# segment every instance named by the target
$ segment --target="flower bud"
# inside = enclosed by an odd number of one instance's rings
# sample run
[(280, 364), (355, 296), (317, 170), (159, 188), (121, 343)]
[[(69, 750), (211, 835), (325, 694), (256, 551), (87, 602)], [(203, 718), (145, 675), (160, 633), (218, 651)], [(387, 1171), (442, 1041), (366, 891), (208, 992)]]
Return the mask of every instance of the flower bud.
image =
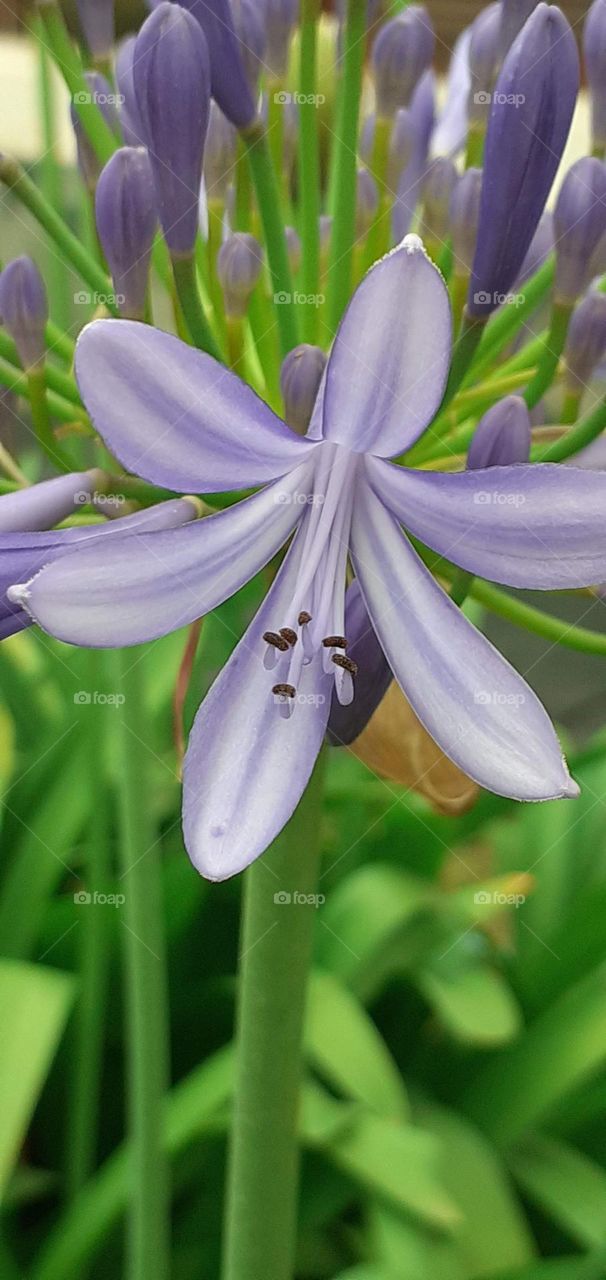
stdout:
[(398, 242), (409, 232), (420, 196), (423, 177), (426, 171), (428, 154), (435, 123), (435, 77), (430, 69), (422, 77), (414, 92), (409, 109), (412, 127), (413, 144), (411, 157), (408, 164), (402, 172), (397, 189), (397, 199), (394, 206), (392, 218), (392, 238), (394, 243)]
[(452, 195), (458, 179), (457, 171), (453, 161), (446, 157), (438, 157), (431, 162), (423, 181), (423, 235), (433, 242), (443, 243), (448, 237), (450, 205)]
[(115, 62), (115, 81), (122, 100), (120, 108), (120, 125), (124, 143), (129, 146), (144, 146), (143, 131), (135, 94), (133, 74), (133, 63), (136, 40), (136, 36), (129, 36), (122, 41), (117, 50)]
[(104, 62), (108, 61), (112, 53), (114, 41), (114, 0), (77, 0), (77, 7), (79, 22), (89, 51), (95, 61)]
[(573, 164), (564, 178), (554, 210), (554, 224), (556, 255), (555, 300), (570, 304), (584, 293), (594, 275), (600, 270), (600, 264), (591, 261), (606, 231), (606, 165), (597, 158), (583, 157)]
[(582, 390), (589, 382), (594, 371), (601, 362), (606, 352), (606, 294), (593, 289), (580, 303), (575, 310), (569, 327), (565, 351), (566, 373), (566, 381), (575, 391)]
[(301, 240), (296, 230), (291, 226), (285, 226), (284, 230), (291, 275), (296, 276), (301, 266), (302, 252)]
[(531, 421), (529, 412), (525, 402), (520, 396), (509, 395), (490, 408), (481, 419), (477, 426), (467, 457), (467, 469), (472, 470), (481, 469), (493, 466), (506, 466), (528, 462), (531, 448)]
[(399, 107), (408, 106), (417, 83), (432, 61), (435, 39), (430, 19), (424, 7), (413, 3), (402, 13), (388, 21), (379, 31), (372, 48), (371, 61), (378, 115), (385, 118), (391, 118)]
[(265, 0), (265, 19), (267, 35), (266, 63), (269, 77), (281, 82), (287, 70), (290, 40), (298, 18), (299, 6), (298, 0)]
[(356, 188), (356, 236), (361, 239), (366, 235), (377, 213), (379, 202), (379, 197), (377, 183), (368, 169), (361, 167), (357, 169)]
[(537, 5), (537, 0), (501, 0), (500, 45), (500, 59), (503, 60), (528, 19)]
[(240, 54), (252, 95), (256, 97), (259, 78), (264, 65), (267, 41), (264, 7), (259, 4), (259, 0), (230, 0), (236, 34), (238, 38)]
[(14, 533), (49, 529), (92, 500), (96, 486), (104, 479), (103, 472), (96, 468), (86, 472), (70, 473), (53, 478), (0, 497), (0, 532)]
[(394, 118), (389, 143), (387, 179), (389, 188), (393, 191), (397, 190), (402, 174), (408, 165), (412, 157), (414, 144), (414, 123), (411, 111), (407, 108), (398, 108)]
[(193, 250), (198, 226), (198, 200), (201, 181), (203, 155), (210, 103), (210, 72), (208, 46), (200, 26), (184, 8), (166, 1), (158, 6), (143, 24), (136, 41), (133, 74), (138, 107), (151, 162), (159, 216), (165, 240), (172, 255), (188, 255)]
[(154, 183), (148, 152), (143, 148), (124, 147), (115, 152), (103, 169), (97, 187), (95, 206), (98, 235), (111, 273), (121, 315), (130, 318), (144, 318), (150, 257), (157, 224)]
[(228, 186), (234, 178), (237, 142), (236, 130), (214, 100), (211, 100), (209, 121), (204, 153), (204, 176), (208, 203), (219, 201), (224, 202)]
[(601, 149), (606, 148), (606, 0), (594, 0), (587, 15), (584, 27), (583, 40), (584, 63), (592, 110), (592, 141), (595, 148)]
[[(102, 166), (77, 113), (74, 103), (70, 107), (70, 114), (76, 140), (78, 164), (81, 175), (88, 190), (93, 192)], [(120, 124), (115, 95), (107, 79), (98, 71), (87, 71), (84, 77), (89, 87), (91, 100), (95, 102), (109, 128), (118, 136), (120, 129)]]
[(254, 123), (257, 115), (256, 95), (252, 92), (246, 72), (241, 43), (237, 33), (231, 6), (226, 0), (183, 0), (183, 5), (195, 18), (201, 27), (207, 41), (210, 58), (212, 96), (231, 123), (240, 129), (245, 129)]
[(15, 344), (22, 365), (25, 370), (35, 369), (43, 363), (45, 354), (45, 328), (48, 318), (48, 305), (44, 282), (36, 264), (28, 256), (21, 256), (11, 261), (0, 274), (0, 318)]
[(234, 232), (221, 245), (217, 259), (217, 275), (224, 294), (225, 310), (228, 317), (237, 318), (244, 316), (252, 293), (259, 279), (263, 264), (263, 252), (257, 240), (250, 233)]
[(487, 117), (492, 95), (492, 90), (499, 62), (502, 5), (497, 1), (482, 10), (472, 25), (469, 47), (469, 68), (471, 80), (468, 102), (469, 123), (482, 123)]
[(452, 193), (450, 203), (450, 227), (452, 242), (455, 274), (466, 275), (470, 273), (475, 251), (478, 227), (482, 182), (482, 169), (470, 167), (457, 180)]
[(291, 180), (296, 158), (299, 140), (299, 114), (297, 102), (292, 100), (283, 104), (282, 111), (282, 128), (283, 132), (282, 145), (282, 161), (285, 175)]
[(326, 356), (320, 348), (309, 344), (301, 344), (289, 352), (282, 364), (280, 376), (280, 385), (285, 408), (285, 420), (298, 434), (303, 435), (307, 432), (326, 362)]
[(478, 237), (467, 304), (470, 314), (486, 318), (509, 291), (518, 274), (542, 214), (567, 139), (579, 85), (579, 64), (575, 41), (568, 22), (558, 8), (540, 2), (510, 49), (498, 78), (487, 130)]

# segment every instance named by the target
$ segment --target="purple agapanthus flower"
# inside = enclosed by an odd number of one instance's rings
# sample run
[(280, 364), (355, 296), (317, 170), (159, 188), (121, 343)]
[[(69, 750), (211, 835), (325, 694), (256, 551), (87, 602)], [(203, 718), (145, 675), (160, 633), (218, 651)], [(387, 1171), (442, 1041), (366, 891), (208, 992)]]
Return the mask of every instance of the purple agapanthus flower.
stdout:
[[(371, 269), (349, 304), (333, 344), (306, 439), (295, 436), (235, 374), (171, 336), (135, 322), (103, 319), (84, 330), (77, 349), (77, 378), (90, 415), (114, 454), (130, 469), (174, 490), (210, 492), (264, 485), (252, 498), (180, 529), (113, 540), (111, 559), (94, 543), (61, 557), (11, 594), (47, 631), (75, 644), (114, 647), (148, 641), (199, 617), (239, 589), (294, 535), (277, 576), (262, 606), (200, 708), (192, 731), (184, 769), (184, 830), (189, 855), (202, 874), (220, 880), (242, 869), (266, 848), (291, 815), (303, 791), (325, 735), (334, 691), (339, 710), (356, 707), (356, 683), (363, 690), (364, 670), (357, 671), (353, 651), (363, 656), (365, 616), (414, 712), (445, 753), (469, 776), (494, 792), (526, 801), (576, 795), (549, 717), (531, 689), (452, 602), (419, 557), (404, 529), (470, 572), (515, 587), (554, 589), (591, 584), (604, 577), (606, 476), (550, 465), (498, 466), (456, 474), (415, 471), (387, 461), (415, 443), (441, 404), (451, 353), (451, 318), (446, 286), (413, 235)], [(361, 600), (350, 601), (349, 616), (357, 615), (355, 645), (349, 645), (345, 600), (348, 562), (353, 567)]]

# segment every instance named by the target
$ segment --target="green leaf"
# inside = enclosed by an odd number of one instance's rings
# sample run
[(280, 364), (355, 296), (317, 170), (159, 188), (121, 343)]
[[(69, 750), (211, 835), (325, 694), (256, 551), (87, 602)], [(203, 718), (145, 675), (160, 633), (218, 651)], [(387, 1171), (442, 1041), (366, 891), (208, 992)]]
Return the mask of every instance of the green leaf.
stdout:
[[(361, 869), (348, 876), (330, 895), (322, 913), (322, 928), (319, 938), (319, 956), (321, 964), (354, 988), (365, 1001), (379, 989), (385, 975), (390, 969), (396, 950), (398, 963), (401, 967), (406, 957), (406, 936), (416, 918), (434, 906), (438, 896), (432, 886), (425, 881), (391, 866), (375, 864)], [(418, 943), (412, 941), (412, 955), (416, 955)]]
[(316, 970), (312, 975), (309, 989), (305, 1033), (307, 1059), (334, 1088), (348, 1097), (364, 1102), (375, 1112), (399, 1119), (407, 1118), (408, 1112), (406, 1091), (398, 1069), (385, 1043), (372, 1020), (358, 1000), (336, 977)]
[(532, 1238), (513, 1186), (498, 1154), (482, 1134), (454, 1112), (432, 1106), (422, 1108), (420, 1116), (423, 1126), (439, 1138), (442, 1154), (442, 1174), (445, 1187), (461, 1210), (462, 1220), (454, 1241), (466, 1276), (481, 1277), (495, 1276), (506, 1266), (514, 1267), (530, 1261), (534, 1252)]
[(509, 1165), (514, 1175), (530, 1199), (542, 1207), (572, 1239), (583, 1246), (592, 1247), (606, 1244), (606, 1174), (603, 1169), (577, 1150), (558, 1140), (538, 1135), (526, 1140), (509, 1154)]
[(0, 1138), (0, 1195), (4, 1193), (5, 1185), (19, 1155), (19, 1150), (64, 1028), (74, 992), (74, 982), (71, 976), (45, 967), (4, 960), (0, 963), (0, 1025), (2, 1029), (0, 1048), (0, 1095), (2, 1099), (3, 1123)]
[(379, 1204), (372, 1204), (368, 1213), (369, 1226), (370, 1252), (393, 1280), (405, 1276), (420, 1280), (468, 1280), (457, 1250), (455, 1237), (443, 1238)]
[(462, 1098), (462, 1107), (499, 1146), (506, 1146), (518, 1140), (530, 1129), (534, 1129), (570, 1091), (593, 1075), (606, 1062), (606, 1020), (604, 1013), (606, 994), (606, 967), (602, 965), (584, 980), (572, 987), (549, 1009), (532, 1023), (516, 1043), (494, 1057), (479, 1073)]
[(461, 964), (454, 962), (448, 956), (449, 964), (444, 963), (422, 970), (415, 980), (441, 1022), (454, 1037), (463, 1042), (487, 1047), (507, 1043), (517, 1035), (521, 1026), (521, 1014), (513, 993), (500, 973), (486, 965), (470, 962)]

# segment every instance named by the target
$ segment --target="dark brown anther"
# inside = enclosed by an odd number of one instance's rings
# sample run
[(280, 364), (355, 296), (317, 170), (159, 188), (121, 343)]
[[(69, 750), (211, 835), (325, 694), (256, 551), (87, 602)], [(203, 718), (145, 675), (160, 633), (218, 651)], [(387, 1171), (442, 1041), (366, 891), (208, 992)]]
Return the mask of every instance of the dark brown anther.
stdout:
[(280, 636), (288, 643), (286, 644), (292, 647), (297, 643), (297, 633), (292, 628), (284, 627), (280, 629)]
[(296, 690), (294, 686), (286, 683), (279, 683), (273, 686), (272, 693), (275, 695), (284, 698), (294, 699), (296, 695)]
[(300, 626), (304, 626), (312, 620), (312, 616), (306, 611), (300, 611), (298, 618), (298, 623)]
[(266, 643), (278, 649), (279, 651), (284, 652), (288, 651), (289, 645), (285, 637), (280, 634), (275, 632), (268, 631), (263, 634), (263, 638)]
[(347, 649), (347, 641), (344, 636), (332, 635), (324, 638), (322, 642), (323, 646), (327, 648), (333, 647), (343, 649)]
[(338, 654), (333, 654), (332, 659), (333, 663), (347, 671), (353, 676), (357, 675), (358, 669), (357, 663), (353, 660), (344, 655)]

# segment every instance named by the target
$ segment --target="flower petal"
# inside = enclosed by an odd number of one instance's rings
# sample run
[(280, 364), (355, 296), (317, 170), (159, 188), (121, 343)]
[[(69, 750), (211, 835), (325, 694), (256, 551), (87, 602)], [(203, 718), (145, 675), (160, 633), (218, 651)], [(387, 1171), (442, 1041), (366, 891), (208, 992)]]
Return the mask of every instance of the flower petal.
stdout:
[(347, 654), (357, 664), (358, 672), (355, 681), (355, 695), (350, 705), (342, 705), (333, 691), (328, 728), (329, 743), (334, 746), (350, 745), (364, 729), (385, 694), (393, 676), (370, 620), (358, 582), (354, 580), (347, 589), (345, 604), (345, 635), (348, 641)]
[(388, 511), (363, 482), (357, 491), (352, 532), (352, 558), (370, 616), (393, 672), (421, 722), (447, 756), (472, 779), (493, 792), (521, 800), (538, 800), (578, 794), (568, 774), (551, 721), (533, 691), (444, 593), (417, 556)]
[(90, 502), (97, 482), (102, 475), (97, 469), (85, 472), (65, 474), (4, 495), (0, 496), (0, 531), (9, 533), (29, 530), (46, 529), (61, 521), (84, 503)]
[(325, 673), (319, 652), (303, 670), (296, 705), (290, 718), (285, 718), (271, 691), (277, 674), (265, 670), (263, 632), (284, 625), (289, 612), (304, 551), (302, 526), (273, 586), (252, 623), (209, 692), (195, 719), (184, 764), (184, 839), (190, 857), (199, 872), (211, 880), (223, 880), (245, 868), (266, 849), (291, 816), (305, 788), (324, 737), (334, 676)]
[[(7, 593), (12, 583), (25, 583), (51, 562), (81, 545), (95, 543), (108, 537), (115, 539), (136, 533), (176, 528), (197, 516), (197, 504), (187, 499), (174, 499), (124, 517), (93, 525), (74, 527), (45, 532), (0, 533), (0, 639), (32, 624), (32, 619), (23, 609), (16, 599), (9, 599)], [(102, 554), (107, 557), (109, 552), (105, 549)], [(19, 593), (13, 588), (14, 596)]]
[(142, 643), (186, 625), (217, 606), (258, 572), (285, 542), (300, 518), (302, 507), (295, 500), (308, 469), (306, 464), (298, 473), (225, 510), (181, 529), (149, 534), (143, 533), (112, 541), (111, 556), (103, 545), (94, 544), (59, 558), (12, 595), (46, 631), (66, 642), (91, 647), (116, 647)]
[(369, 458), (368, 473), (374, 490), (407, 529), (439, 554), (479, 576), (515, 587), (545, 590), (588, 586), (603, 580), (606, 563), (606, 476), (555, 464), (498, 466), (453, 475), (406, 470)]
[(367, 452), (390, 457), (411, 446), (431, 421), (442, 400), (451, 354), (452, 325), (448, 294), (442, 277), (427, 257), (418, 236), (409, 236), (370, 270), (355, 293), (340, 324), (328, 362), (324, 394), (323, 438), (345, 445), (354, 452)]
[(178, 491), (210, 493), (257, 486), (288, 472), (311, 453), (313, 446), (295, 435), (247, 385), (211, 357), (187, 345), (175, 337), (138, 322), (112, 319), (98, 321), (84, 328), (76, 348), (76, 373), (81, 394), (97, 430), (125, 467), (152, 482)]

